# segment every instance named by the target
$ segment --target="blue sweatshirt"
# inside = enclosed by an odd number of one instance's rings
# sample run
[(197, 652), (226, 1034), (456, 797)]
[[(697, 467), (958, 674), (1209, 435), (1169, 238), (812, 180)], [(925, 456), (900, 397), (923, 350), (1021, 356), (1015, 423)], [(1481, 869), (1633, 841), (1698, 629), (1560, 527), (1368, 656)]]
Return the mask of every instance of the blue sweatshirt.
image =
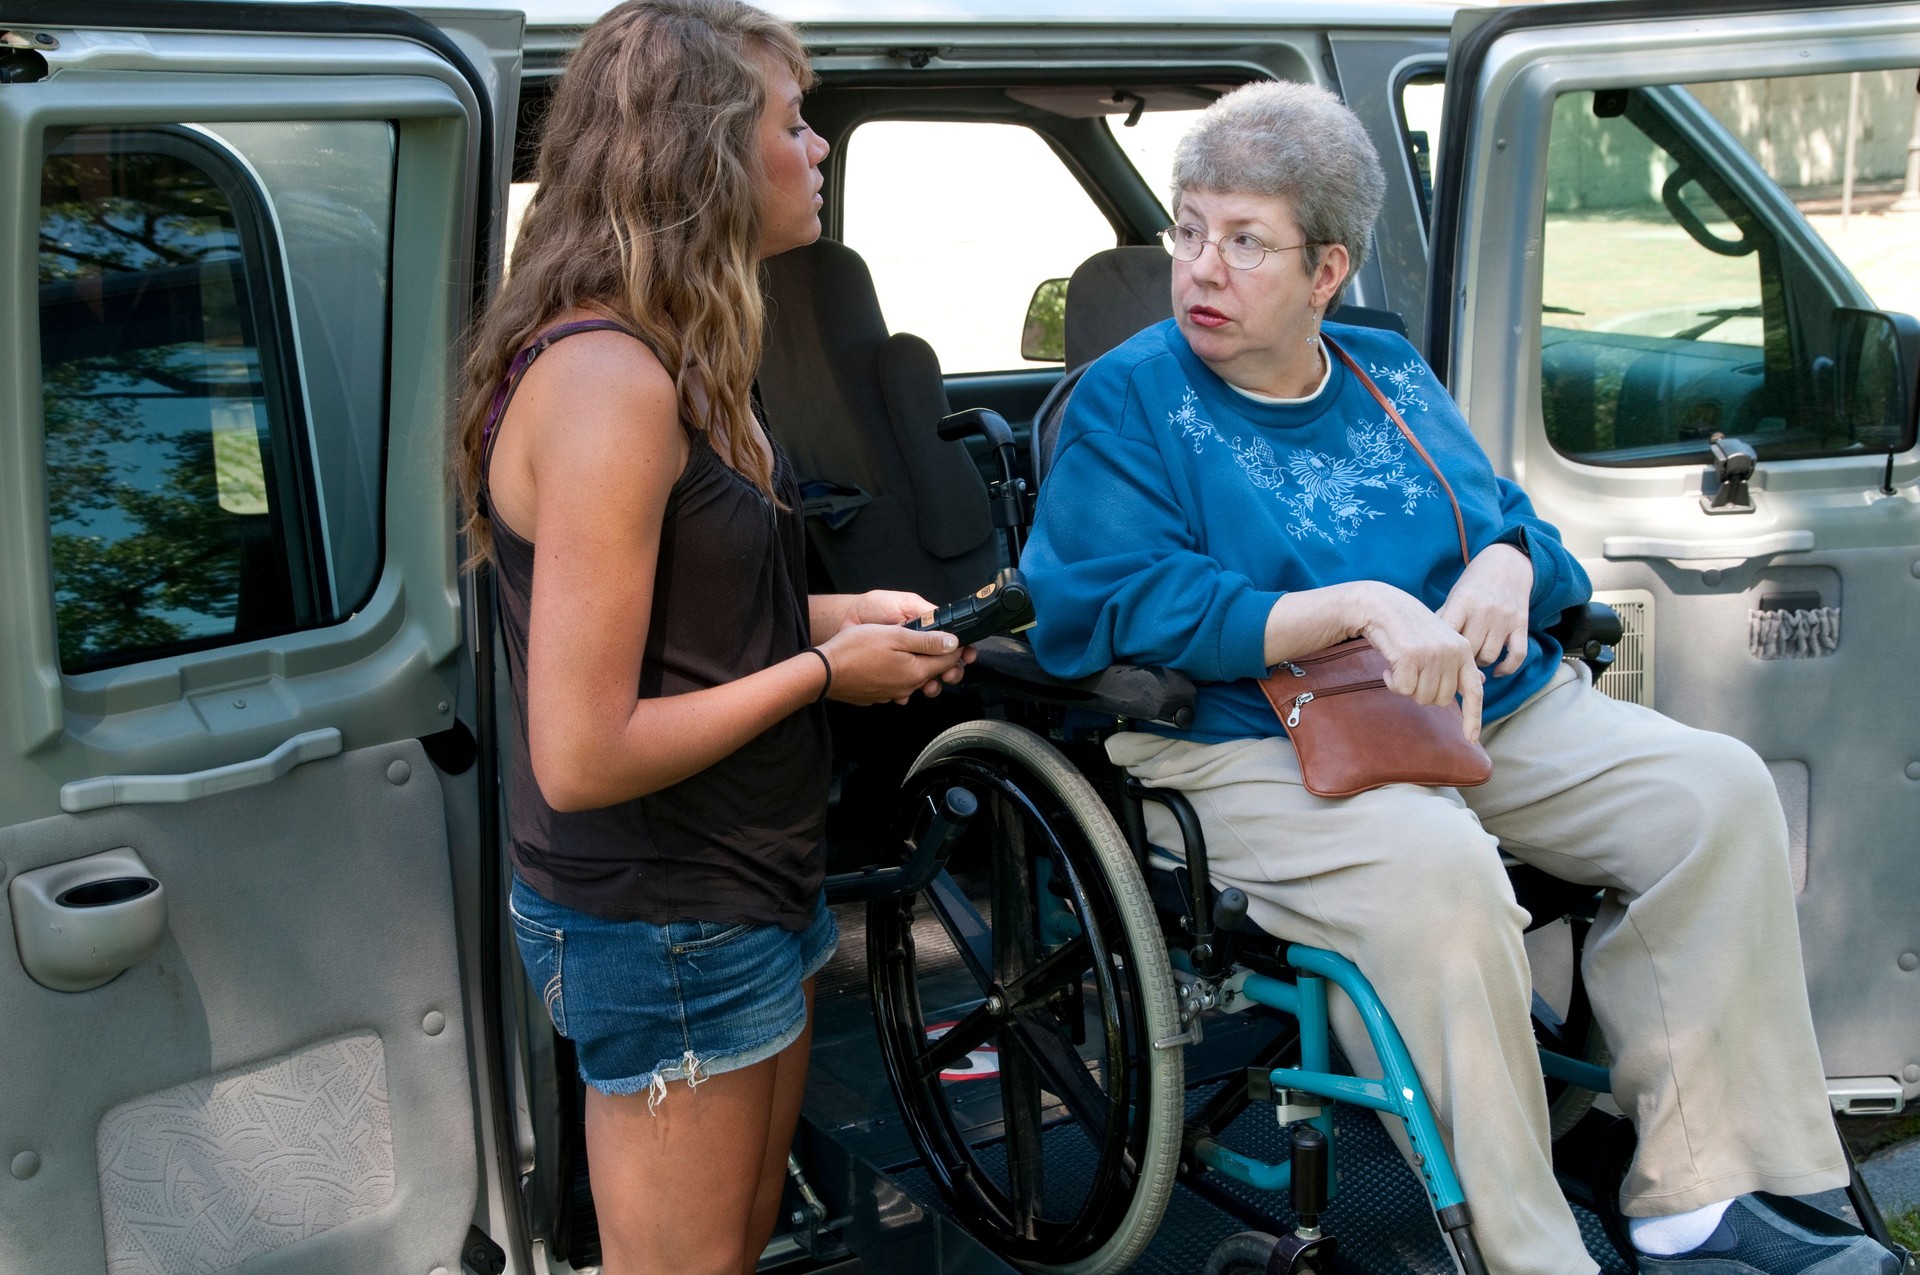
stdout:
[[(1305, 402), (1264, 404), (1238, 392), (1203, 364), (1170, 319), (1140, 333), (1090, 366), (1073, 392), (1021, 564), (1033, 591), (1039, 623), (1030, 634), (1039, 663), (1055, 676), (1078, 678), (1118, 662), (1178, 668), (1200, 684), (1192, 729), (1150, 728), (1206, 743), (1285, 734), (1256, 682), (1267, 673), (1263, 648), (1267, 615), (1284, 592), (1368, 579), (1398, 587), (1437, 611), (1463, 570), (1458, 534), (1447, 495), (1366, 388), (1335, 358), (1325, 386)], [(1520, 670), (1485, 685), (1484, 720), (1496, 721), (1548, 683), (1563, 652), (1539, 630), (1591, 595), (1587, 575), (1515, 484), (1497, 477), (1461, 414), (1411, 344), (1395, 333), (1328, 323), (1326, 330), (1375, 381), (1446, 476), (1460, 506), (1473, 555), (1518, 529), (1534, 567), (1528, 656)]]

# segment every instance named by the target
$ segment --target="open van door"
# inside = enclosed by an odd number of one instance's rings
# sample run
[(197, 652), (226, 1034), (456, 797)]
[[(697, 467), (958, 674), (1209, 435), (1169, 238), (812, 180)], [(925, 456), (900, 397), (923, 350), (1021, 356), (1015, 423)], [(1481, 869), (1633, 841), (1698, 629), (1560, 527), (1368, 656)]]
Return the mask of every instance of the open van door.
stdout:
[(1920, 459), (1913, 447), (1920, 323), (1877, 306), (1754, 154), (1783, 169), (1844, 138), (1850, 72), (1893, 102), (1903, 140), (1920, 64), (1920, 4), (1625, 2), (1472, 12), (1455, 24), (1435, 192), (1428, 338), (1431, 355), (1500, 471), (1520, 481), (1629, 624), (1606, 690), (1748, 742), (1772, 768), (1788, 817), (1812, 1006), (1836, 1109), (1892, 1112), (1920, 1092), (1920, 1017), (1913, 1013), (1920, 945), (1912, 839), (1920, 820), (1920, 721), (1907, 644), (1920, 627)]
[(499, 1272), (521, 1244), (503, 1126), (489, 998), (481, 993), (491, 939), (473, 694), (442, 445), (452, 354), (486, 263), (501, 148), (492, 113), (513, 110), (520, 15), (448, 16), (440, 27), (400, 11), (357, 6), (17, 0), (0, 6), (0, 440), (0, 1226), (0, 1270), (149, 1275), (186, 1271)]

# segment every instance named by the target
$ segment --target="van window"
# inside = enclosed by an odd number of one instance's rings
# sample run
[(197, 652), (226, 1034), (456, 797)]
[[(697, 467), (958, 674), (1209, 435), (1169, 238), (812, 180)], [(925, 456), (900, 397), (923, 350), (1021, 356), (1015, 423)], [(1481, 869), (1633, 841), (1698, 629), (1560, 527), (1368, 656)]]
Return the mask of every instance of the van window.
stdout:
[[(1763, 459), (1883, 450), (1899, 432), (1884, 407), (1885, 388), (1854, 379), (1846, 384), (1870, 392), (1850, 400), (1835, 381), (1883, 361), (1886, 334), (1863, 326), (1844, 265), (1852, 246), (1822, 237), (1792, 202), (1809, 209), (1829, 193), (1818, 186), (1829, 175), (1801, 173), (1782, 201), (1769, 193), (1771, 176), (1752, 154), (1789, 125), (1750, 108), (1765, 98), (1765, 81), (1740, 85), (1662, 86), (1567, 93), (1557, 98), (1551, 120), (1542, 260), (1541, 395), (1546, 434), (1557, 449), (1588, 463), (1619, 465), (1673, 464), (1703, 459), (1712, 436), (1725, 433), (1753, 445)], [(1847, 100), (1846, 76), (1825, 89), (1813, 84), (1791, 117), (1806, 134), (1793, 149), (1801, 153), (1837, 140), (1816, 124), (1823, 95)], [(1871, 253), (1853, 260), (1870, 267)]]
[(1041, 282), (1068, 276), (1088, 255), (1117, 245), (1116, 230), (1044, 140), (1023, 125), (890, 119), (862, 124), (849, 135), (844, 150), (843, 240), (866, 260), (890, 331), (914, 333), (931, 343), (947, 374), (1009, 370), (1033, 366), (1022, 359), (1021, 341), (1029, 304)]
[(1423, 217), (1431, 218), (1432, 181), (1440, 141), (1445, 92), (1444, 75), (1438, 72), (1421, 72), (1410, 77), (1401, 84), (1397, 100), (1406, 158), (1414, 176), (1420, 210)]
[[(187, 126), (77, 129), (52, 145), (42, 169), (38, 266), (45, 468), (56, 626), (62, 670), (71, 673), (331, 623), (360, 605), (377, 576), (392, 175), (392, 129), (383, 122), (222, 126), (258, 152), (251, 159), (213, 131)], [(320, 374), (303, 379), (302, 357)]]
[(1173, 156), (1178, 143), (1197, 122), (1203, 108), (1143, 111), (1130, 126), (1121, 117), (1109, 116), (1103, 119), (1118, 145), (1167, 212), (1169, 225), (1172, 221), (1171, 202)]

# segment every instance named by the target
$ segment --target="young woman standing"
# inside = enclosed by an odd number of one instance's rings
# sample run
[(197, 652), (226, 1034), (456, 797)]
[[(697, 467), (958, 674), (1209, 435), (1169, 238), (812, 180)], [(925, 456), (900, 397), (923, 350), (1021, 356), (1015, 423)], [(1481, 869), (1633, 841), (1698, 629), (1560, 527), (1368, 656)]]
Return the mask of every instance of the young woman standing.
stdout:
[(751, 392), (763, 330), (758, 261), (817, 239), (824, 144), (799, 114), (811, 70), (793, 28), (737, 0), (629, 0), (590, 29), (561, 79), (544, 126), (536, 194), (523, 225), (511, 276), (473, 335), (454, 447), (470, 542), (496, 564), (516, 730), (508, 819), (516, 937), (534, 989), (580, 1059), (593, 1190), (607, 1274), (751, 1272), (773, 1229), (806, 1073), (812, 978), (837, 941), (821, 892), (829, 757), (824, 698), (863, 705), (934, 692), (959, 677), (963, 656), (951, 637), (897, 627), (932, 604), (906, 592), (827, 597), (806, 594), (799, 492), (790, 465), (755, 413)]

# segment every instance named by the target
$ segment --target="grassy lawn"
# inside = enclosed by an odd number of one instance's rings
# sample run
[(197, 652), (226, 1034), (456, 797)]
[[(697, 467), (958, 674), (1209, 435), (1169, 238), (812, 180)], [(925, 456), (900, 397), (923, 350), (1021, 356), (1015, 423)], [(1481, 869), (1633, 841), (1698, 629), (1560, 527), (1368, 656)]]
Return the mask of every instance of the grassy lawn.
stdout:
[(1910, 1251), (1920, 1251), (1920, 1205), (1889, 1216), (1886, 1219), (1890, 1231), (1895, 1241)]

